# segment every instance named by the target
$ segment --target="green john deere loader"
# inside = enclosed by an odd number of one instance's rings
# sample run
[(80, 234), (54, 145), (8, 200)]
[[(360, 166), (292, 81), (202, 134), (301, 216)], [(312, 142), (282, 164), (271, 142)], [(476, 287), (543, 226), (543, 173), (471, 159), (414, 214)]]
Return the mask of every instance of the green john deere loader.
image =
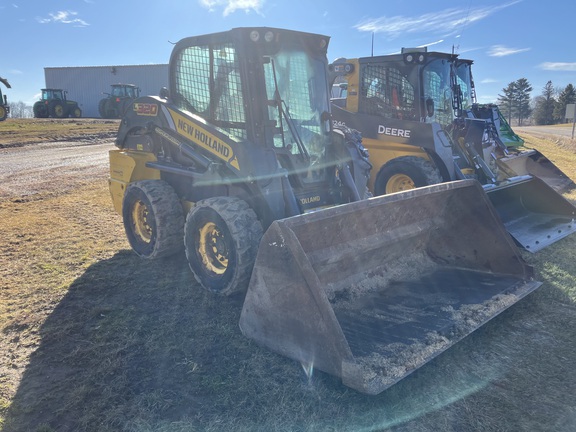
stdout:
[(474, 105), (468, 106), (473, 90), (468, 61), (459, 63), (457, 55), (428, 51), (424, 49), (405, 50), (400, 54), (352, 59), (339, 59), (331, 65), (333, 92), (341, 97), (332, 97), (332, 116), (335, 124), (349, 127), (360, 131), (374, 167), (371, 174), (370, 189), (376, 196), (459, 179), (475, 179), (482, 184), (509, 232), (521, 247), (531, 252), (536, 252), (576, 231), (576, 208), (560, 194), (576, 186), (573, 181), (563, 173), (547, 158), (535, 150), (523, 151), (509, 147), (502, 141), (494, 121), (482, 117), (480, 113), (488, 110)]
[(366, 187), (371, 166), (358, 133), (349, 129), (331, 127), (327, 56), (328, 36), (265, 27), (244, 28), (182, 39), (174, 46), (169, 65), (169, 89), (162, 89), (159, 95), (136, 98), (120, 124), (115, 149), (110, 151), (110, 191), (115, 209), (122, 216), (127, 238), (134, 251), (144, 259), (168, 257), (184, 251), (192, 272), (201, 287), (219, 295), (245, 294), (239, 326), (244, 335), (307, 366), (341, 377), (344, 384), (365, 393), (378, 394), (540, 286), (504, 228), (483, 189), (473, 180), (452, 182), (371, 199)]
[(491, 123), (490, 126), (503, 144), (507, 148), (523, 146), (524, 140), (515, 133), (509, 123), (502, 114), (497, 104), (481, 104), (477, 103), (476, 92), (472, 72), (472, 68), (473, 60), (459, 58), (459, 56), (454, 56), (452, 60), (454, 64), (457, 81), (454, 83), (460, 87), (455, 90), (461, 89), (461, 101), (463, 112), (467, 117), (484, 119)]
[[(5, 121), (10, 111), (9, 104), (8, 106), (7, 96), (2, 94), (2, 91), (0, 86), (0, 121)], [(7, 79), (0, 77), (0, 82), (6, 86), (8, 88), (12, 88), (7, 80)]]

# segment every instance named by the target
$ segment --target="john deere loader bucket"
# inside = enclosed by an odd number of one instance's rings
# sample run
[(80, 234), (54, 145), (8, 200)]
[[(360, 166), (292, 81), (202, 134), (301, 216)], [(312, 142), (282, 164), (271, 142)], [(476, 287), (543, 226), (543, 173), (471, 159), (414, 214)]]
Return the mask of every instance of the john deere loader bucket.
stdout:
[(563, 238), (576, 231), (576, 207), (557, 192), (542, 179), (530, 176), (525, 176), (520, 178), (512, 179), (509, 182), (491, 189), (486, 189), (489, 197), (508, 231), (520, 246), (531, 252), (536, 252)]
[(308, 368), (316, 368), (341, 378), (344, 384), (364, 393), (377, 394), (412, 372), (541, 285), (532, 279), (532, 268), (525, 264), (480, 185), (473, 180), (441, 184), (374, 198), (274, 222), (266, 232), (261, 243), (240, 319), (241, 330), (246, 336), (275, 351), (300, 362)]
[(506, 171), (511, 170), (512, 175), (516, 176), (531, 175), (541, 179), (552, 188), (559, 193), (567, 192), (576, 188), (576, 183), (556, 166), (553, 162), (537, 150), (532, 149), (498, 159), (498, 163), (503, 165)]

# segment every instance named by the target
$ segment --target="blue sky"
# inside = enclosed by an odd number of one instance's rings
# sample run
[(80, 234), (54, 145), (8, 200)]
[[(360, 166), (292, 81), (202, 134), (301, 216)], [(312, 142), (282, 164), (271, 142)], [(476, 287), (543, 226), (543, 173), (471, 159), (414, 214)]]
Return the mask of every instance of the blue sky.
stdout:
[(494, 102), (504, 86), (524, 76), (534, 86), (533, 97), (539, 95), (549, 79), (556, 88), (563, 88), (569, 83), (576, 85), (576, 57), (574, 25), (576, 18), (576, 3), (572, 0), (548, 3), (534, 0), (441, 1), (359, 0), (352, 1), (334, 0), (167, 0), (158, 1), (112, 0), (0, 0), (0, 18), (3, 30), (3, 41), (0, 59), (0, 75), (10, 81), (12, 89), (6, 91), (10, 101), (21, 101), (32, 105), (44, 84), (44, 67), (93, 66), (168, 63), (173, 42), (185, 37), (247, 26), (266, 26), (287, 28), (332, 36), (328, 53), (328, 58), (369, 56), (374, 33), (374, 55), (397, 53), (403, 47), (427, 46), (430, 51), (455, 52), (475, 61), (473, 70), (479, 102)]

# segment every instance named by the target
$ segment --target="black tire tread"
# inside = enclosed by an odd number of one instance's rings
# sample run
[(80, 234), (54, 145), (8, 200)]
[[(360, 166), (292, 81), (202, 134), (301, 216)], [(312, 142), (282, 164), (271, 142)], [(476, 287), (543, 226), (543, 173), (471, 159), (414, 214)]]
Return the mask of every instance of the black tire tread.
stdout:
[[(204, 285), (200, 277), (193, 272), (195, 279), (205, 288), (210, 291), (222, 295), (230, 295), (235, 293), (244, 291), (247, 287), (250, 280), (259, 244), (263, 234), (262, 227), (255, 213), (250, 207), (246, 201), (233, 197), (216, 197), (198, 201), (186, 218), (190, 218), (195, 208), (209, 207), (216, 211), (225, 222), (236, 245), (237, 259), (237, 265), (234, 271), (234, 275), (228, 285), (225, 289), (214, 290), (209, 287)], [(185, 229), (185, 236), (189, 225), (186, 222)], [(190, 260), (189, 251), (186, 250), (187, 259)]]
[(420, 187), (442, 183), (443, 179), (439, 170), (429, 161), (423, 158), (416, 156), (401, 156), (390, 161), (381, 168), (376, 180), (375, 189), (375, 195), (381, 195), (385, 194), (385, 185), (380, 185), (381, 181), (379, 181), (383, 173), (391, 171), (398, 172), (405, 172), (407, 166), (413, 168), (420, 172), (424, 179), (424, 184), (418, 184), (415, 186)]
[(155, 219), (156, 227), (156, 243), (151, 253), (146, 255), (138, 254), (144, 258), (151, 259), (156, 259), (170, 256), (179, 252), (183, 249), (184, 215), (182, 207), (178, 197), (174, 190), (169, 184), (162, 180), (142, 180), (130, 184), (126, 191), (125, 197), (131, 188), (139, 188), (144, 192), (150, 202)]

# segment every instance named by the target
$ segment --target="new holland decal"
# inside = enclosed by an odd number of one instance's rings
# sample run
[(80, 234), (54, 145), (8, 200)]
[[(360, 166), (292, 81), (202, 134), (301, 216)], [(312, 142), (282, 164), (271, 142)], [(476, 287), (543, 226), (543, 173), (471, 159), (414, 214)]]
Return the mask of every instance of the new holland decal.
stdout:
[(232, 147), (222, 141), (215, 136), (187, 118), (174, 111), (169, 109), (169, 112), (176, 127), (176, 131), (181, 135), (189, 139), (201, 147), (209, 151), (219, 158), (225, 161), (233, 167), (239, 170), (239, 166), (238, 161)]

